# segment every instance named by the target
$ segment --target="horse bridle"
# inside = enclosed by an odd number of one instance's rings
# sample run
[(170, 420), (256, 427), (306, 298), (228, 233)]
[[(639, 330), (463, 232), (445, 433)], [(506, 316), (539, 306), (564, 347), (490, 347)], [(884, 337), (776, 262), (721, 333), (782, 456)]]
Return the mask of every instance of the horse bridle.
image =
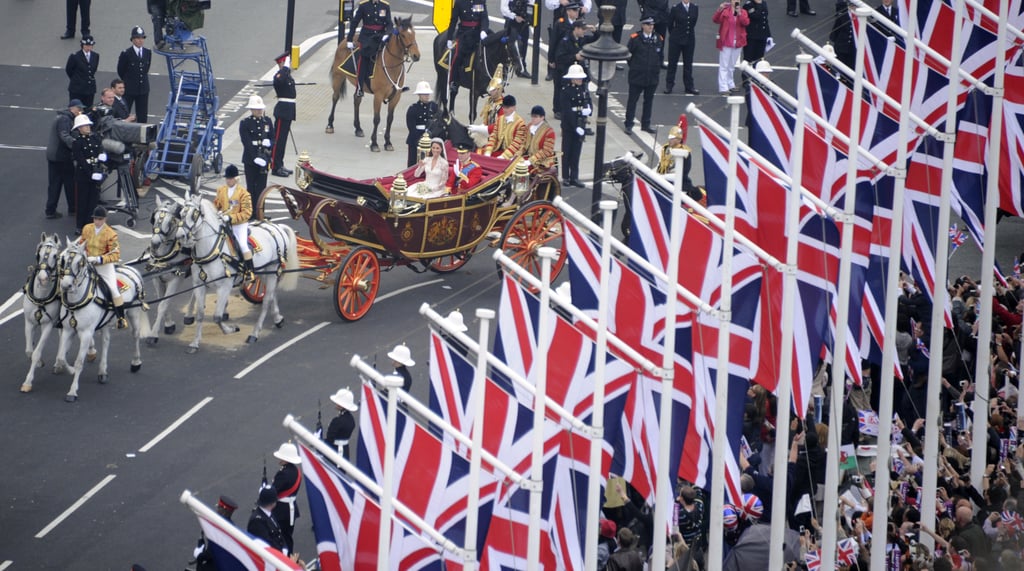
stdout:
[[(402, 87), (395, 80), (392, 76), (390, 70), (396, 67), (403, 71), (398, 75), (407, 74), (413, 64), (410, 60), (409, 52), (412, 47), (418, 44), (414, 37), (412, 42), (407, 45), (402, 37), (402, 29), (407, 29), (411, 30), (411, 26), (407, 28), (398, 28), (399, 31), (391, 34), (395, 39), (396, 37), (401, 45), (402, 53), (402, 61), (396, 66), (389, 66), (384, 62), (383, 55), (381, 58), (381, 66), (388, 80), (395, 89), (400, 90)], [(390, 39), (385, 47), (385, 53), (389, 52), (391, 41)], [(404, 67), (407, 62), (409, 67)]]
[[(56, 297), (58, 292), (59, 270), (59, 244), (50, 240), (39, 243), (36, 253), (36, 263), (25, 287), (25, 295), (36, 305), (45, 305), (53, 301)], [(33, 290), (32, 285), (40, 271), (51, 269), (51, 264), (46, 262), (52, 257), (54, 261), (52, 265), (52, 287), (44, 297), (40, 298), (35, 297), (32, 292)]]
[[(95, 298), (93, 285), (87, 288), (81, 299), (76, 302), (70, 302), (66, 296), (67, 291), (81, 285), (81, 281), (92, 277), (92, 274), (96, 274), (96, 270), (88, 263), (86, 254), (83, 250), (72, 251), (68, 250), (72, 261), (67, 261), (62, 257), (59, 262), (59, 270), (58, 274), (62, 280), (65, 276), (71, 275), (72, 279), (71, 286), (67, 288), (61, 288), (61, 299), (64, 306), (69, 310), (76, 310), (89, 304)], [(75, 266), (74, 261), (81, 258), (80, 265), (84, 266), (84, 271), (73, 272), (68, 266)], [(94, 279), (91, 283), (95, 283)]]
[[(182, 224), (179, 214), (161, 206), (153, 215), (153, 235), (161, 238), (161, 244), (171, 244), (169, 252), (165, 254), (159, 255), (155, 252), (151, 252), (152, 259), (150, 265), (155, 267), (166, 264), (166, 262), (176, 256), (182, 250), (181, 240), (176, 236)], [(181, 207), (179, 206), (175, 209), (180, 211)], [(165, 224), (170, 227), (164, 229)]]
[[(193, 244), (192, 260), (196, 263), (202, 265), (210, 262), (219, 256), (225, 240), (223, 228), (215, 227), (202, 216), (202, 204), (188, 203), (182, 209), (180, 224), (185, 231), (186, 236)], [(209, 226), (214, 229), (217, 240), (212, 247), (209, 253), (202, 255), (197, 254), (195, 248), (200, 237), (195, 234), (202, 226)]]

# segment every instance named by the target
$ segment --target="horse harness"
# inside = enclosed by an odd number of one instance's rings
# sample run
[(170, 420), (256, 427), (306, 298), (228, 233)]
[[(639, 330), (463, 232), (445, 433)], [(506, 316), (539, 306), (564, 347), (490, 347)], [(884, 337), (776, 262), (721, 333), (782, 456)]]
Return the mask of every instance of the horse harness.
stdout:
[[(228, 233), (223, 225), (216, 229), (216, 240), (208, 253), (201, 255), (197, 254), (193, 247), (192, 256), (192, 262), (200, 266), (198, 277), (202, 282), (207, 282), (209, 276), (206, 272), (204, 266), (218, 259), (224, 263), (233, 267), (237, 267), (237, 259), (223, 251)], [(204, 225), (214, 226), (201, 217), (200, 207), (196, 206), (192, 211), (192, 222), (200, 221)], [(268, 229), (268, 234), (273, 240), (279, 260), (283, 259), (280, 243), (275, 233)], [(280, 262), (277, 274), (281, 273), (284, 264)], [(195, 226), (187, 232), (192, 236)], [(198, 240), (193, 234), (193, 242)]]
[[(417, 44), (414, 39), (412, 43), (406, 44), (402, 38), (401, 33), (397, 27), (396, 30), (392, 35), (394, 39), (398, 39), (401, 44), (402, 54), (402, 61), (398, 64), (393, 66), (389, 66), (384, 63), (384, 54), (388, 51), (391, 41), (386, 42), (385, 48), (380, 55), (381, 63), (381, 67), (385, 75), (392, 87), (392, 91), (388, 97), (384, 98), (384, 102), (388, 103), (390, 99), (396, 92), (401, 91), (404, 87), (393, 78), (390, 70), (397, 67), (401, 70), (398, 75), (399, 78), (404, 78), (413, 65), (409, 53), (410, 48)], [(407, 68), (405, 64), (408, 64)]]
[[(54, 255), (54, 259), (59, 260), (57, 245), (51, 242), (43, 242), (36, 254), (36, 265), (29, 268), (29, 274), (23, 289), (26, 296), (37, 308), (33, 315), (37, 323), (41, 323), (44, 315), (56, 324), (59, 320), (59, 308), (57, 317), (50, 315), (44, 308), (58, 299), (58, 279), (53, 277), (51, 289), (41, 297), (34, 295), (34, 285), (39, 272), (49, 269), (49, 264), (44, 260), (49, 257), (44, 255), (52, 251)], [(58, 268), (54, 266), (53, 270), (57, 272)]]
[[(82, 298), (73, 302), (68, 300), (66, 290), (61, 289), (60, 298), (63, 306), (67, 309), (70, 316), (69, 325), (77, 330), (77, 321), (73, 312), (87, 306), (91, 303), (96, 303), (104, 310), (104, 314), (96, 326), (96, 330), (102, 329), (110, 320), (112, 303), (114, 292), (109, 292), (105, 285), (101, 285), (102, 290), (111, 298), (106, 299), (96, 294), (97, 283), (104, 284), (95, 268), (85, 261), (86, 271), (73, 274), (70, 269), (61, 262), (58, 275), (62, 278), (68, 275), (73, 275), (72, 285), (78, 283), (80, 277), (85, 276), (88, 280), (87, 286)], [(144, 293), (143, 284), (127, 274), (119, 274), (126, 280), (130, 281), (138, 295), (138, 303), (124, 303), (124, 308), (137, 307), (148, 308), (143, 299)], [(75, 253), (74, 258), (85, 257), (83, 253)]]

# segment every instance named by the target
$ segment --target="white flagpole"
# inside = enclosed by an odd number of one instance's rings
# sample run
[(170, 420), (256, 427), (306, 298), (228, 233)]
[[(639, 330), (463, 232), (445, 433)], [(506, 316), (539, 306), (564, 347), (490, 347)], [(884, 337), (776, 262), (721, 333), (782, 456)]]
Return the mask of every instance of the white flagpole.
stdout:
[(535, 571), (539, 570), (540, 548), (540, 533), (543, 479), (545, 406), (547, 369), (547, 348), (544, 344), (550, 344), (549, 331), (551, 326), (550, 289), (551, 262), (556, 256), (555, 249), (548, 247), (540, 247), (536, 255), (541, 258), (541, 267), (540, 308), (537, 347), (533, 367), (537, 393), (534, 405), (534, 411), (532, 441), (533, 446), (530, 479), (532, 485), (536, 487), (530, 496), (527, 550), (527, 571)]
[(604, 404), (605, 398), (604, 375), (608, 345), (608, 312), (610, 268), (612, 247), (609, 241), (612, 236), (612, 215), (617, 206), (617, 201), (603, 200), (598, 203), (602, 214), (602, 240), (595, 355), (595, 377), (593, 401), (592, 426), (601, 438), (592, 440), (590, 448), (587, 500), (587, 512), (585, 548), (585, 571), (597, 571), (597, 557), (601, 482), (605, 475), (602, 470), (602, 457), (604, 438)]
[(996, 231), (996, 211), (1000, 201), (999, 184), (999, 166), (1001, 158), (1004, 90), (1005, 82), (1006, 28), (1009, 9), (1009, 0), (1001, 0), (997, 38), (997, 53), (991, 121), (989, 131), (989, 151), (986, 161), (988, 176), (985, 204), (985, 247), (982, 252), (981, 281), (980, 287), (981, 309), (976, 358), (975, 381), (975, 398), (973, 403), (971, 473), (971, 483), (981, 492), (983, 475), (986, 468), (987, 430), (989, 416), (990, 358), (990, 341), (992, 333), (992, 312), (994, 289), (994, 266)]
[(278, 559), (264, 556), (267, 552), (265, 546), (261, 546), (241, 530), (236, 527), (232, 522), (224, 518), (195, 498), (189, 490), (184, 490), (179, 499), (181, 503), (185, 505), (197, 515), (208, 520), (219, 522), (218, 527), (252, 552), (258, 554), (264, 562), (278, 571), (294, 571), (298, 566), (288, 566)]
[(378, 569), (389, 569), (389, 561), (392, 527), (394, 492), (394, 455), (397, 425), (397, 391), (403, 384), (401, 377), (394, 375), (384, 376), (382, 383), (387, 391), (387, 404), (385, 438), (385, 448), (383, 462), (383, 478), (381, 500), (381, 522), (378, 540)]
[[(657, 464), (657, 480), (655, 494), (654, 527), (651, 569), (665, 569), (666, 525), (672, 512), (673, 490), (677, 476), (670, 468), (670, 444), (673, 431), (672, 420), (673, 414), (675, 363), (677, 351), (675, 345), (678, 296), (670, 294), (678, 280), (682, 234), (682, 218), (685, 214), (681, 204), (683, 178), (682, 174), (684, 150), (672, 150), (677, 175), (674, 182), (670, 223), (669, 255), (666, 273), (668, 279), (664, 285), (666, 293), (666, 319), (662, 366), (663, 370), (659, 420), (659, 442)], [(699, 387), (701, 375), (695, 368), (694, 377), (696, 397), (693, 402), (695, 411), (703, 409), (703, 397)], [(723, 301), (722, 312), (728, 312), (728, 305)], [(713, 454), (713, 461), (722, 457)], [(738, 107), (733, 114), (738, 118)], [(723, 287), (723, 292), (728, 292), (730, 288)]]
[(831, 402), (829, 414), (825, 489), (822, 522), (823, 531), (821, 553), (822, 565), (826, 568), (834, 568), (838, 535), (838, 488), (840, 483), (839, 458), (841, 439), (841, 423), (847, 374), (849, 346), (855, 340), (849, 339), (847, 324), (850, 312), (851, 262), (856, 212), (857, 181), (860, 151), (862, 106), (859, 99), (862, 92), (864, 59), (864, 50), (866, 39), (868, 9), (862, 7), (854, 9), (854, 16), (860, 20), (852, 95), (853, 101), (851, 113), (850, 140), (846, 178), (846, 188), (844, 200), (845, 222), (842, 227), (841, 253), (838, 286), (838, 301), (831, 387)]
[[(718, 568), (723, 563), (723, 511), (725, 491), (725, 455), (729, 450), (726, 432), (728, 418), (730, 326), (731, 317), (732, 263), (734, 240), (735, 208), (738, 150), (739, 107), (745, 100), (738, 96), (729, 96), (727, 102), (730, 106), (730, 128), (725, 230), (724, 236), (720, 311), (723, 315), (719, 329), (715, 397), (715, 410), (712, 457), (713, 461), (710, 504), (710, 531), (708, 561), (709, 568)], [(695, 383), (698, 374), (695, 370)]]
[[(777, 387), (776, 442), (773, 476), (770, 545), (783, 545), (787, 526), (787, 478), (782, 475), (788, 474), (789, 430), (791, 410), (794, 333), (793, 317), (795, 310), (797, 285), (796, 278), (801, 200), (797, 190), (802, 184), (803, 153), (797, 150), (803, 149), (804, 128), (797, 128), (794, 133), (793, 152), (791, 157), (792, 187), (787, 194), (786, 219), (787, 244), (786, 261), (788, 268), (785, 274), (782, 305), (781, 360), (779, 383)], [(798, 92), (800, 104), (797, 108), (796, 126), (803, 126), (805, 105), (807, 94), (806, 82), (808, 67), (812, 60), (811, 55), (801, 54), (796, 56), (799, 69)], [(771, 549), (769, 553), (769, 570), (781, 570), (784, 566), (784, 549)]]
[[(472, 571), (478, 565), (476, 548), (480, 491), (479, 487), (483, 441), (485, 406), (485, 394), (487, 385), (486, 372), (486, 355), (481, 351), (477, 355), (473, 384), (475, 388), (472, 399), (472, 404), (475, 418), (472, 429), (472, 442), (469, 478), (469, 495), (467, 505), (467, 516), (464, 541), (467, 557), (463, 566), (464, 571)], [(495, 316), (495, 311), (478, 307), (475, 315), (480, 320), (479, 343), (480, 348), (486, 347), (489, 342), (489, 323)]]
[[(946, 286), (948, 273), (949, 241), (946, 237), (945, 229), (950, 227), (950, 203), (956, 130), (957, 96), (961, 88), (959, 82), (950, 80), (948, 85), (944, 133), (939, 138), (943, 143), (942, 184), (940, 197), (937, 241), (935, 253), (935, 274), (929, 346), (930, 350), (924, 447), (924, 458), (933, 459), (939, 457), (938, 442), (942, 420), (940, 397), (942, 386), (942, 369), (945, 327), (944, 319), (945, 309), (949, 296)], [(935, 529), (938, 462), (924, 462), (921, 502), (921, 525), (927, 529)], [(962, 58), (961, 34), (964, 8), (962, 2), (953, 2), (955, 13), (952, 41), (951, 67), (959, 68)], [(919, 540), (929, 550), (934, 549), (934, 539), (928, 534), (921, 534)]]
[[(884, 391), (879, 401), (879, 431), (877, 444), (875, 494), (873, 509), (874, 517), (872, 530), (871, 569), (884, 569), (886, 557), (886, 540), (888, 536), (891, 440), (893, 403), (890, 395), (896, 380), (893, 375), (895, 360), (895, 334), (899, 292), (898, 283), (900, 269), (906, 172), (909, 123), (909, 107), (903, 106), (900, 113), (897, 156), (897, 166), (891, 170), (895, 181), (893, 197), (892, 218), (889, 248), (890, 252), (887, 269), (883, 357), (880, 377), (876, 388)], [(911, 101), (915, 42), (907, 42), (900, 98), (905, 101)], [(917, 30), (917, 0), (910, 0), (908, 29)]]

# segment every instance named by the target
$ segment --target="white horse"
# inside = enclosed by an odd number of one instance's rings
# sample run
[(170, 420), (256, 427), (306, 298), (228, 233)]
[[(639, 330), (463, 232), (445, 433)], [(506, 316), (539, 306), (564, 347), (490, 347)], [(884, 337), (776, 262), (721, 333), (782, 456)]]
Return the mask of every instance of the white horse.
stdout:
[[(61, 302), (68, 313), (66, 323), (62, 331), (55, 372), (60, 373), (69, 369), (66, 359), (66, 351), (72, 335), (76, 333), (80, 341), (78, 353), (71, 371), (74, 376), (70, 389), (65, 398), (66, 402), (75, 402), (78, 397), (77, 390), (87, 351), (96, 332), (100, 333), (98, 382), (105, 384), (108, 380), (107, 362), (110, 337), (108, 326), (114, 315), (109, 292), (101, 285), (102, 280), (88, 260), (84, 245), (68, 239), (66, 248), (59, 256), (60, 280), (59, 285)], [(148, 322), (142, 314), (144, 294), (142, 276), (132, 267), (117, 265), (116, 272), (134, 342), (134, 355), (131, 361), (131, 373), (141, 369), (140, 338), (148, 333)]]
[[(158, 344), (161, 325), (164, 334), (172, 335), (177, 327), (174, 321), (167, 313), (174, 299), (175, 294), (188, 288), (191, 283), (189, 272), (192, 264), (191, 256), (182, 246), (178, 233), (180, 225), (180, 215), (181, 205), (172, 200), (163, 201), (156, 196), (156, 208), (151, 219), (153, 231), (148, 251), (149, 255), (147, 270), (159, 272), (153, 280), (157, 298), (161, 299), (157, 306), (157, 314), (146, 343), (153, 345)], [(194, 321), (196, 298), (192, 291), (185, 312), (184, 325), (191, 325)]]
[[(61, 306), (58, 288), (58, 260), (61, 249), (58, 235), (42, 233), (35, 255), (35, 265), (29, 267), (30, 274), (24, 288), (23, 309), (25, 325), (26, 354), (31, 362), (28, 374), (20, 390), (25, 393), (31, 392), (35, 369), (43, 366), (42, 351), (54, 326), (60, 321)], [(36, 342), (37, 331), (40, 336)]]
[[(197, 195), (188, 195), (182, 208), (179, 235), (184, 246), (190, 248), (193, 261), (192, 273), (198, 307), (196, 313), (198, 321), (195, 338), (186, 351), (193, 354), (198, 350), (202, 335), (202, 323), (205, 311), (205, 289), (208, 284), (213, 287), (217, 295), (214, 320), (225, 335), (236, 332), (238, 328), (224, 323), (223, 317), (233, 283), (228, 268), (239, 271), (240, 262), (228, 244), (232, 238), (212, 202)], [(269, 308), (272, 312), (275, 327), (282, 327), (283, 319), (278, 304), (277, 294), (278, 286), (285, 291), (292, 291), (297, 285), (297, 276), (294, 270), (298, 269), (297, 243), (295, 233), (289, 226), (264, 221), (249, 224), (254, 270), (265, 286), (265, 293), (260, 314), (251, 335), (246, 340), (247, 344), (257, 342)], [(282, 274), (282, 270), (290, 270)]]

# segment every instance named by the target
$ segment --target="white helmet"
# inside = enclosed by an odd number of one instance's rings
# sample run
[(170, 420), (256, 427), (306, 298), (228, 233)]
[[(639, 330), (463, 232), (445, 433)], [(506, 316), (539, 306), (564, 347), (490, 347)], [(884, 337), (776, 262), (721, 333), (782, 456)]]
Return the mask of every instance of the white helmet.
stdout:
[(419, 81), (414, 92), (415, 95), (431, 95), (433, 92), (429, 82), (425, 81)]
[(565, 79), (586, 79), (587, 77), (586, 73), (581, 65), (577, 64), (574, 64), (569, 67), (567, 74), (562, 77)]
[(83, 114), (78, 114), (75, 118), (73, 125), (73, 129), (77, 129), (82, 126), (87, 125), (92, 125), (93, 123), (87, 115)]
[(247, 105), (247, 109), (262, 110), (266, 107), (261, 97), (257, 95), (251, 95)]
[(291, 464), (301, 464), (301, 457), (299, 456), (297, 446), (289, 441), (280, 445), (279, 449), (273, 453), (274, 457), (278, 458), (278, 459)]

